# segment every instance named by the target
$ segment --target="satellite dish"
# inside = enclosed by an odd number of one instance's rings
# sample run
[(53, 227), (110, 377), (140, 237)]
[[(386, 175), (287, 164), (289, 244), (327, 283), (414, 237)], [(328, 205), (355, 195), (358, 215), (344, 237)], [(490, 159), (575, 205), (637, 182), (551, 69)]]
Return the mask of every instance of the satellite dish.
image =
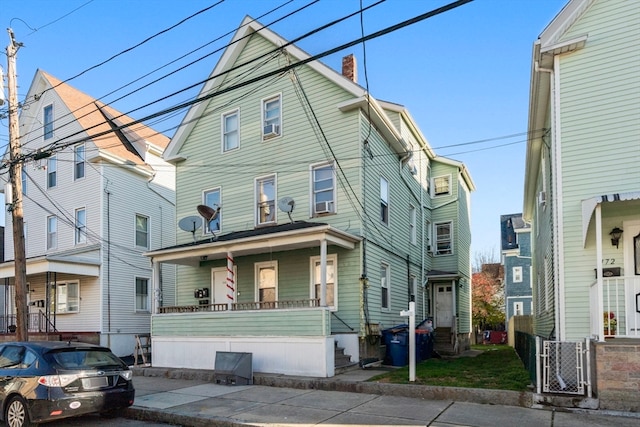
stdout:
[(198, 205), (197, 208), (198, 213), (203, 217), (206, 222), (209, 229), (215, 238), (215, 235), (211, 226), (210, 227), (211, 222), (218, 218), (221, 207), (219, 205), (215, 209), (209, 206), (205, 205)]
[(291, 215), (295, 206), (295, 202), (293, 198), (289, 197), (282, 197), (278, 202), (278, 206), (280, 210), (288, 214), (290, 220), (293, 224), (293, 221)]
[(202, 218), (195, 216), (189, 216), (181, 219), (178, 223), (179, 228), (184, 231), (191, 232), (193, 235), (194, 242), (195, 240), (195, 231), (203, 225)]

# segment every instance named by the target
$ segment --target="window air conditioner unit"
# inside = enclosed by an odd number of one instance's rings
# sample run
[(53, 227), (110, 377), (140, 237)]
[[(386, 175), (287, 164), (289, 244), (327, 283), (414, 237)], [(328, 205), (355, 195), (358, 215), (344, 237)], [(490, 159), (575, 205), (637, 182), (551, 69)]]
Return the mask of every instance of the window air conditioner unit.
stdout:
[(538, 194), (538, 203), (541, 205), (545, 205), (546, 203), (546, 192), (544, 191), (540, 191)]
[(278, 136), (279, 134), (279, 125), (275, 124), (270, 124), (265, 126), (264, 125), (263, 132), (264, 137), (271, 137)]
[(316, 214), (328, 213), (332, 212), (331, 208), (332, 204), (332, 202), (328, 201), (322, 201), (324, 202), (319, 202), (315, 204), (315, 210)]

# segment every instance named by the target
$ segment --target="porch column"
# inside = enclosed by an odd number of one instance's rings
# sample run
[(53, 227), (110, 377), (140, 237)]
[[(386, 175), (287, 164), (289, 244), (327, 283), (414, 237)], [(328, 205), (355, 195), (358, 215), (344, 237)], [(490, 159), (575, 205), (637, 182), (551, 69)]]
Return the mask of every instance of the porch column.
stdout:
[(320, 243), (320, 283), (321, 287), (320, 298), (320, 307), (327, 307), (327, 293), (326, 274), (327, 252), (327, 243), (326, 239), (322, 239)]
[(235, 291), (234, 265), (234, 261), (232, 252), (227, 252), (227, 277), (226, 281), (228, 310), (231, 311), (233, 303), (234, 303)]
[(601, 343), (605, 341), (604, 334), (604, 322), (603, 315), (604, 311), (603, 300), (604, 299), (603, 292), (603, 265), (602, 260), (603, 256), (602, 239), (602, 229), (601, 204), (598, 203), (595, 208), (595, 220), (596, 242), (596, 252), (597, 284), (596, 286), (597, 290), (596, 313), (591, 315), (596, 315), (598, 339)]
[(152, 308), (151, 313), (156, 315), (159, 311), (158, 309), (161, 296), (160, 283), (160, 277), (161, 263), (158, 262), (152, 259), (152, 268), (153, 280), (152, 278), (153, 286)]

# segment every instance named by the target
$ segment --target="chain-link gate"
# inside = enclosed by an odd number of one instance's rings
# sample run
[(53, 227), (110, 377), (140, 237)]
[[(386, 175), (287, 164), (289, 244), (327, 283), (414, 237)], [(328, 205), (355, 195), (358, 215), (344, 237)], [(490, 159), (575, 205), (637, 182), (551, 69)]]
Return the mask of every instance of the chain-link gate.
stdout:
[(551, 393), (560, 393), (580, 395), (585, 395), (585, 387), (586, 385), (589, 398), (591, 394), (590, 379), (590, 363), (588, 343), (575, 342), (543, 341), (540, 354), (542, 381), (542, 392)]

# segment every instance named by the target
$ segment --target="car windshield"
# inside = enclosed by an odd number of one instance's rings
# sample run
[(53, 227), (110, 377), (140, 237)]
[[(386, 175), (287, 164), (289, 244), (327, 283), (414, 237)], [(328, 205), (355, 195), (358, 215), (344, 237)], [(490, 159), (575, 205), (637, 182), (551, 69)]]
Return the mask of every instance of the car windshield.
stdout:
[(119, 358), (109, 351), (104, 349), (92, 349), (94, 348), (80, 349), (76, 348), (72, 349), (57, 350), (49, 354), (60, 368), (65, 369), (94, 369), (117, 368), (126, 368), (126, 366)]

